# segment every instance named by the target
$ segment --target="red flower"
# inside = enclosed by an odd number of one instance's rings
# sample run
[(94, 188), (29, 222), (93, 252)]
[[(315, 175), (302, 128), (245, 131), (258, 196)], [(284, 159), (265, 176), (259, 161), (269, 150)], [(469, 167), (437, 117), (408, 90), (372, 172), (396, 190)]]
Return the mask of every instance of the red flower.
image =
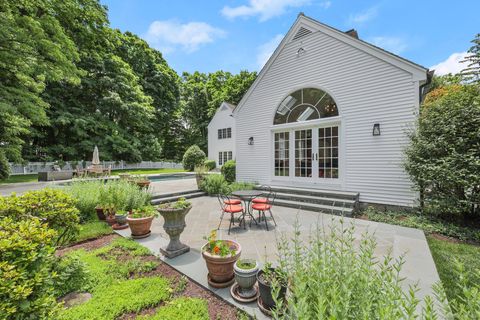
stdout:
[(215, 246), (213, 250), (215, 254), (218, 254), (220, 250), (221, 249), (217, 246)]

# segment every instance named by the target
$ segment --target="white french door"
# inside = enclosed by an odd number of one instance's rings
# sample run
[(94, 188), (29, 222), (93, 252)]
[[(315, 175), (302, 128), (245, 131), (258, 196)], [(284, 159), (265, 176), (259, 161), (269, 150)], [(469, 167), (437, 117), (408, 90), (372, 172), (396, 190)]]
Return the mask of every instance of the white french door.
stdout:
[(285, 130), (274, 132), (274, 178), (288, 177), (300, 181), (310, 181), (315, 182), (320, 181), (335, 180), (339, 178), (339, 125), (330, 126), (299, 128)]

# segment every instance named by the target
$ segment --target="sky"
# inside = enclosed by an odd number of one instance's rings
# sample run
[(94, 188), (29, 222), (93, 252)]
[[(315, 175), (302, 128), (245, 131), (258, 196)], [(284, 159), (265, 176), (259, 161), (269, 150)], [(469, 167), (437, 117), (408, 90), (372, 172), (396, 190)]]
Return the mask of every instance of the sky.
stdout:
[(147, 41), (153, 47), (161, 51), (170, 66), (180, 74), (185, 71), (213, 72), (219, 70), (237, 73), (241, 70), (259, 71), (295, 20), (299, 12), (338, 29), (345, 31), (353, 28), (357, 30), (360, 38), (428, 68), (436, 70), (436, 74), (455, 73), (462, 69), (461, 61), (471, 46), (470, 42), (480, 30), (480, 0), (459, 1), (435, 0), (359, 1), (321, 0), (163, 0), (100, 0), (108, 9), (111, 26), (122, 31), (131, 31)]

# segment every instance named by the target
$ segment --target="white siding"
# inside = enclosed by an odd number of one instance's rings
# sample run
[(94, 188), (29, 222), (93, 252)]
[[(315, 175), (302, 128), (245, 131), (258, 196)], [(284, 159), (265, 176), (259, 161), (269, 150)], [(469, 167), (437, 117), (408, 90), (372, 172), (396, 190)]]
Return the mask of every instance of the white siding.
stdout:
[[(232, 159), (235, 159), (235, 131), (235, 120), (232, 116), (232, 109), (226, 105), (222, 104), (219, 108), (214, 116), (208, 126), (208, 159), (215, 160), (217, 167), (221, 167), (218, 162), (219, 158), (218, 154), (219, 152), (230, 151), (232, 152)], [(232, 128), (232, 137), (225, 139), (218, 139), (218, 129), (222, 129), (225, 128)]]
[[(320, 31), (316, 31), (296, 41), (287, 43), (263, 75), (255, 87), (240, 105), (241, 109), (236, 112), (237, 178), (241, 181), (255, 181), (261, 183), (276, 183), (272, 178), (272, 158), (271, 133), (274, 114), (279, 103), (290, 93), (302, 87), (317, 87), (327, 91), (335, 100), (340, 112), (342, 135), (340, 178), (337, 184), (317, 184), (318, 188), (329, 188), (360, 192), (360, 201), (408, 206), (414, 205), (417, 196), (411, 187), (411, 183), (402, 167), (403, 151), (408, 142), (407, 132), (413, 128), (418, 106), (418, 73), (415, 79), (412, 74), (402, 69)], [(372, 136), (373, 123), (381, 123), (381, 136)], [(300, 47), (305, 48), (305, 53), (299, 57), (295, 54)], [(254, 145), (250, 146), (247, 142), (250, 136), (254, 136)]]

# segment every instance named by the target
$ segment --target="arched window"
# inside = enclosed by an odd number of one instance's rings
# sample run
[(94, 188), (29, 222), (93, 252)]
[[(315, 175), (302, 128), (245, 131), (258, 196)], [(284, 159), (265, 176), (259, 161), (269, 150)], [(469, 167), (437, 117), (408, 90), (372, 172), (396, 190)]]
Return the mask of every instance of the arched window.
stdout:
[(274, 121), (274, 125), (307, 121), (312, 120), (329, 117), (338, 116), (338, 110), (335, 102), (329, 94), (319, 89), (313, 88), (304, 88), (294, 92), (285, 98), (280, 104), (275, 115)]

